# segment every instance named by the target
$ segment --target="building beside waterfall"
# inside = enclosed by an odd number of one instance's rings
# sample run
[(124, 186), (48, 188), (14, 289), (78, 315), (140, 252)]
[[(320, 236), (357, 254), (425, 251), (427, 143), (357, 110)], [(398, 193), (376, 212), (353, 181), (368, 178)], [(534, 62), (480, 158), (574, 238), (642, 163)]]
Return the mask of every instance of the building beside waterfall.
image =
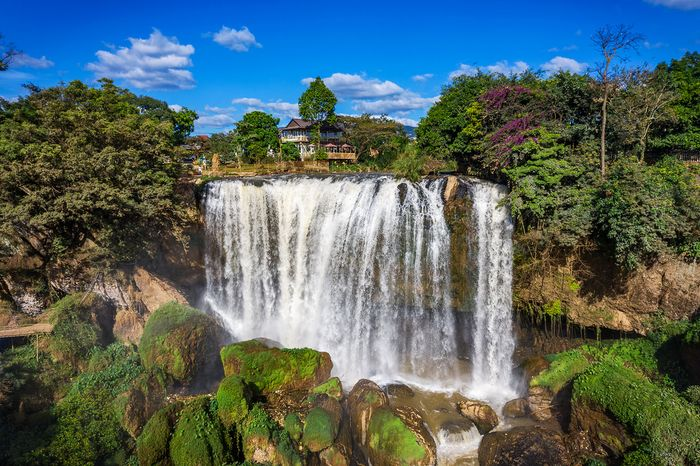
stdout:
[[(342, 142), (344, 133), (341, 126), (334, 124), (322, 123), (320, 130), (320, 146), (326, 153), (329, 160), (334, 161), (357, 162), (357, 154), (355, 148), (348, 144)], [(312, 141), (313, 122), (306, 120), (294, 118), (284, 127), (280, 129), (280, 136), (281, 142), (290, 142), (295, 144), (300, 152), (302, 160), (312, 159), (317, 150), (317, 146)]]

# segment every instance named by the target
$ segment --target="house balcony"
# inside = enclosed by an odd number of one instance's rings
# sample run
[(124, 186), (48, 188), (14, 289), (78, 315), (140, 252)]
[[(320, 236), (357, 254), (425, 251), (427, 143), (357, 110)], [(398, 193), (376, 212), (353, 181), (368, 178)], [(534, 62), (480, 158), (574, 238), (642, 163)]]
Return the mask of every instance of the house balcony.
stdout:
[(282, 134), (281, 137), (281, 141), (284, 142), (304, 143), (308, 143), (310, 141), (310, 137), (307, 135), (292, 135)]

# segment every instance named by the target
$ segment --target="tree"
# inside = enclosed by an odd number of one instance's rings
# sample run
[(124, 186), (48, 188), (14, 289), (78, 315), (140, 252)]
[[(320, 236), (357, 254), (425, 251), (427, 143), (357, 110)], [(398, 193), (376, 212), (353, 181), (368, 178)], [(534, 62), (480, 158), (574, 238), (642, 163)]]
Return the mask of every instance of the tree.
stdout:
[(6, 71), (16, 56), (21, 53), (11, 43), (3, 45), (3, 37), (0, 33), (0, 71)]
[[(186, 139), (194, 129), (194, 123), (198, 116), (196, 112), (184, 107), (176, 111), (170, 108), (166, 102), (147, 96), (135, 96), (131, 95), (130, 102), (137, 106), (140, 111), (148, 115), (161, 121), (170, 121), (173, 125), (174, 130), (173, 135), (173, 140), (174, 144), (179, 145), (184, 143)], [(99, 82), (113, 82), (107, 79), (104, 79)]]
[(343, 126), (345, 138), (350, 145), (354, 146), (360, 159), (367, 159), (373, 156), (370, 151), (376, 150), (383, 159), (393, 159), (408, 143), (408, 138), (405, 132), (403, 125), (385, 116), (375, 117), (367, 114), (358, 117), (340, 116), (339, 120)]
[(154, 118), (133, 104), (134, 95), (106, 80), (96, 89), (77, 81), (67, 84), (46, 89), (30, 88), (30, 94), (13, 102), (0, 101), (0, 233), (4, 238), (19, 239), (48, 265), (64, 258), (78, 257), (92, 265), (128, 261), (153, 251), (165, 236), (181, 238), (185, 211), (175, 189), (180, 167), (175, 160), (173, 142), (174, 128), (172, 122)]
[(266, 156), (270, 149), (277, 151), (279, 144), (278, 125), (279, 119), (261, 111), (255, 111), (244, 114), (243, 119), (236, 123), (235, 140), (243, 149), (248, 160), (252, 162), (261, 162)]
[(328, 88), (319, 76), (309, 84), (309, 88), (301, 95), (298, 101), (300, 116), (304, 119), (314, 122), (314, 142), (318, 144), (320, 141), (320, 125), (323, 123), (334, 123), (336, 118), (335, 113), (335, 107), (337, 99), (333, 92)]
[(630, 28), (624, 25), (608, 26), (598, 29), (592, 39), (602, 56), (602, 61), (596, 65), (596, 72), (603, 90), (601, 106), (600, 149), (600, 165), (601, 175), (605, 177), (606, 167), (606, 137), (608, 105), (610, 97), (618, 82), (619, 73), (615, 64), (615, 59), (624, 58), (623, 53), (630, 49), (634, 49), (642, 39), (642, 35), (634, 34)]

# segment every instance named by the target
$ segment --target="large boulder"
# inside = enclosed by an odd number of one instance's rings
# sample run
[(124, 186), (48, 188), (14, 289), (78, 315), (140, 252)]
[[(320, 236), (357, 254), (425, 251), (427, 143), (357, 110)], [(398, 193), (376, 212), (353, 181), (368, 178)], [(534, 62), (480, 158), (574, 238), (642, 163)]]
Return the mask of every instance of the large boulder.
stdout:
[(136, 267), (133, 274), (132, 278), (136, 288), (133, 292), (133, 296), (134, 300), (140, 301), (149, 313), (153, 313), (158, 309), (168, 303), (173, 302), (180, 304), (187, 305), (189, 301), (174, 286), (162, 278), (155, 275), (145, 269), (140, 267)]
[(136, 379), (129, 390), (120, 396), (124, 398), (124, 407), (121, 422), (125, 430), (134, 438), (138, 437), (142, 429), (149, 419), (153, 416), (155, 412), (162, 408), (166, 402), (166, 379), (164, 375), (156, 370), (144, 373)]
[(632, 446), (633, 442), (626, 430), (622, 425), (607, 415), (604, 410), (592, 404), (575, 399), (572, 404), (569, 432), (581, 434), (576, 437), (578, 454), (582, 456), (596, 456), (612, 458), (621, 458), (624, 452)]
[(538, 426), (520, 426), (507, 431), (497, 431), (486, 434), (481, 441), (478, 452), (479, 466), (556, 466), (572, 464), (572, 460), (566, 448), (562, 436), (555, 432)]
[(180, 412), (169, 446), (170, 458), (174, 466), (182, 466), (197, 465), (202, 466), (226, 464), (230, 460), (228, 440), (223, 427), (212, 407), (211, 399), (206, 395), (189, 400)]
[(540, 386), (531, 386), (528, 390), (528, 394), (527, 399), (529, 412), (534, 419), (538, 421), (546, 421), (552, 419), (554, 416), (554, 412), (553, 408), (554, 404), (554, 396), (550, 390), (546, 387)]
[(143, 318), (137, 312), (132, 309), (121, 309), (116, 314), (113, 329), (113, 333), (116, 339), (124, 343), (138, 345), (143, 334), (144, 324)]
[(436, 461), (436, 446), (432, 437), (425, 427), (419, 414), (410, 408), (404, 408), (393, 410), (387, 407), (382, 407), (375, 410), (372, 414), (368, 429), (368, 458), (373, 466), (416, 465), (434, 465)]
[(347, 400), (347, 405), (350, 418), (352, 433), (356, 443), (366, 448), (368, 441), (368, 429), (373, 412), (377, 409), (388, 406), (389, 402), (387, 397), (383, 390), (375, 383), (367, 379), (363, 379), (357, 382), (349, 394)]
[(161, 307), (151, 315), (146, 324), (139, 348), (142, 363), (146, 369), (159, 369), (183, 386), (192, 387), (197, 385), (208, 386), (212, 381), (220, 379), (222, 370), (217, 356), (222, 338), (224, 332), (214, 319), (200, 311), (190, 307), (172, 302)]
[(310, 452), (319, 452), (333, 444), (339, 429), (340, 419), (331, 412), (321, 407), (313, 407), (306, 415), (301, 442)]
[(308, 348), (293, 349), (277, 348), (272, 348), (257, 340), (251, 340), (228, 345), (222, 348), (220, 353), (225, 375), (238, 375), (255, 388), (262, 393), (269, 393), (282, 389), (289, 390), (310, 389), (325, 381), (329, 378), (333, 365), (329, 354)]
[(223, 424), (228, 428), (241, 423), (247, 415), (249, 410), (249, 406), (248, 401), (251, 396), (250, 392), (244, 381), (238, 376), (233, 375), (224, 378), (219, 385), (216, 396), (218, 407), (217, 412)]
[(144, 427), (136, 442), (139, 465), (144, 466), (163, 466), (173, 464), (170, 460), (169, 447), (171, 436), (177, 420), (177, 416), (183, 406), (183, 402), (177, 402), (168, 405), (156, 412), (148, 421)]
[(522, 398), (518, 398), (507, 402), (503, 408), (503, 413), (504, 417), (509, 418), (517, 418), (524, 417), (528, 415), (529, 409), (527, 399)]
[(497, 413), (486, 403), (476, 400), (467, 400), (457, 402), (458, 411), (466, 418), (473, 422), (480, 434), (484, 435), (494, 429), (499, 423), (499, 419)]

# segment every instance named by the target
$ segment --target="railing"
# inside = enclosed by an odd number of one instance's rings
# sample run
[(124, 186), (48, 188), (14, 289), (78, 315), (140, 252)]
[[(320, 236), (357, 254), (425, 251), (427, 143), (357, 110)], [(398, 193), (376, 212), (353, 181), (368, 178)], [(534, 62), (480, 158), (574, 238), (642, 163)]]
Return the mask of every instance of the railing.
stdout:
[(357, 154), (353, 152), (327, 152), (328, 159), (333, 160), (339, 160), (356, 161), (357, 159)]
[(330, 162), (327, 160), (315, 160), (313, 161), (301, 161), (253, 164), (246, 164), (221, 166), (216, 170), (204, 170), (202, 175), (211, 176), (253, 176), (280, 173), (325, 172), (330, 172)]
[(48, 333), (52, 332), (54, 325), (47, 323), (38, 323), (36, 324), (29, 324), (21, 326), (7, 327), (0, 327), (0, 338), (8, 338), (25, 337), (43, 333)]

